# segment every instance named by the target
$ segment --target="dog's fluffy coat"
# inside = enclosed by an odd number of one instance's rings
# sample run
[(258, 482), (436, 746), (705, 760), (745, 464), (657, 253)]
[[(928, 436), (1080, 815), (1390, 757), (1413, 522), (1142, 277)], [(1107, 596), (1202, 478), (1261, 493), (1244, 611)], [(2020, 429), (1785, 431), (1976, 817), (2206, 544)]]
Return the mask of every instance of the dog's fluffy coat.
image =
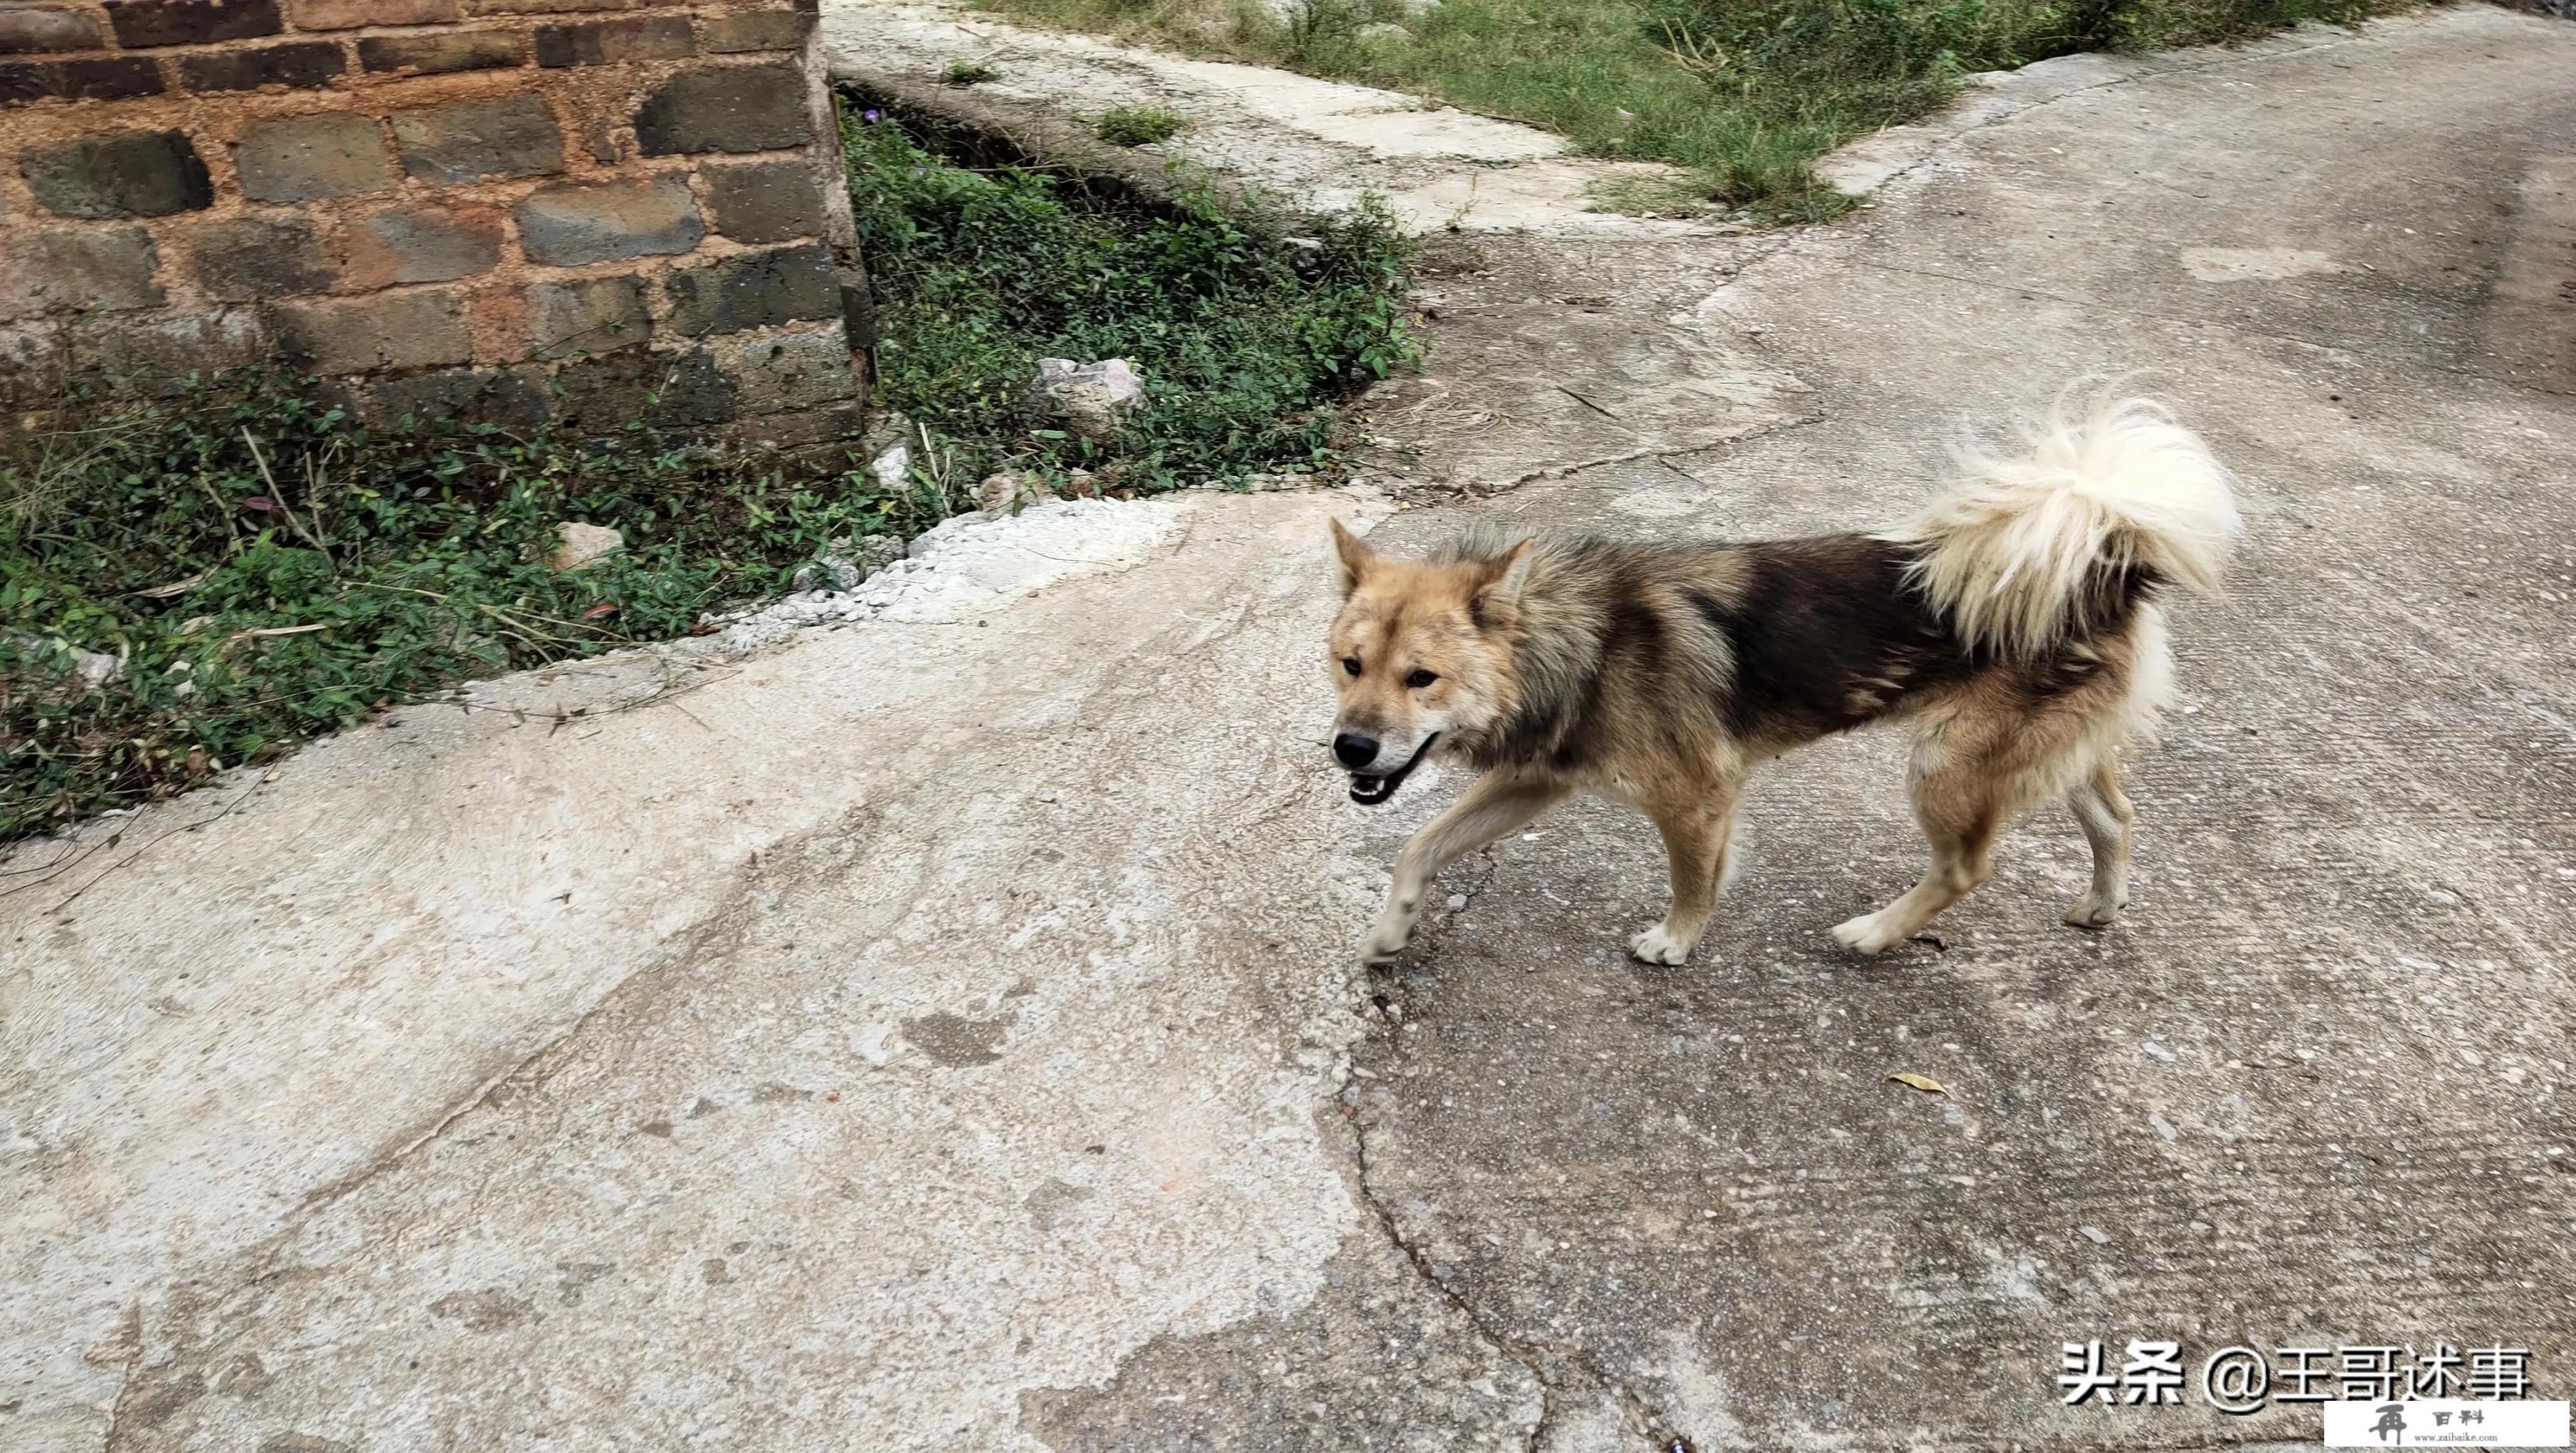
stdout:
[(1450, 862), (1584, 789), (1640, 807), (1659, 827), (1671, 861), (1671, 911), (1631, 941), (1639, 958), (1678, 964), (1701, 936), (1726, 873), (1736, 803), (1753, 764), (1825, 735), (1900, 716), (1916, 727), (1908, 786), (1934, 861), (1920, 884), (1884, 908), (1836, 927), (1837, 940), (1871, 954), (1904, 941), (1990, 874), (1993, 838), (2017, 814), (2054, 796), (2067, 800), (2094, 851), (2093, 886), (2066, 917), (2080, 926), (2106, 926), (2125, 903), (2130, 807), (2120, 789), (2115, 748), (2147, 727), (2170, 693), (2161, 594), (2170, 587), (2213, 592), (2238, 524), (2226, 472), (2198, 440), (2152, 402), (2120, 399), (2070, 419), (2062, 408), (2028, 429), (2017, 455), (1962, 451), (1953, 487), (1911, 521), (1888, 531), (1752, 544), (1629, 544), (1589, 538), (1461, 539), (1425, 563), (1389, 561), (1335, 523), (1345, 599), (1330, 640), (1341, 704), (1335, 743), (1359, 801), (1384, 801), (1426, 753), (1464, 760), (1485, 775), (1405, 846), (1367, 954), (1381, 960), (1402, 951), (1428, 881)]

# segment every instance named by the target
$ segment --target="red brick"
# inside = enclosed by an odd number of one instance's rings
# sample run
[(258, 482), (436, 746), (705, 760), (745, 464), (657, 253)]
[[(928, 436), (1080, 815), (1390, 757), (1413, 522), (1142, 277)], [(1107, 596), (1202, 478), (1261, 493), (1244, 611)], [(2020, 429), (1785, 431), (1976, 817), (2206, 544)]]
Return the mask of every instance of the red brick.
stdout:
[(300, 30), (334, 30), (376, 25), (387, 26), (444, 23), (461, 18), (460, 0), (290, 0), (292, 18)]
[(650, 0), (467, 0), (470, 12), (477, 15), (566, 14), (589, 12), (610, 12), (641, 8)]
[(396, 284), (447, 281), (489, 270), (498, 260), (502, 238), (500, 213), (487, 207), (423, 205), (388, 209), (348, 225), (346, 281), (352, 289), (374, 289)]
[(502, 30), (472, 30), (404, 36), (368, 36), (359, 41), (359, 58), (365, 70), (377, 73), (406, 72), (418, 74), (436, 74), (522, 66), (527, 58), (523, 40), (518, 32)]
[(120, 44), (130, 48), (202, 43), (279, 34), (282, 24), (276, 0), (109, 0), (107, 14)]
[(408, 291), (358, 300), (315, 301), (279, 304), (272, 311), (276, 331), (284, 351), (307, 360), (317, 373), (336, 374), (470, 362), (472, 342), (456, 297), (444, 291)]
[(332, 42), (297, 42), (269, 46), (185, 55), (180, 58), (181, 77), (187, 89), (198, 92), (251, 91), (270, 84), (291, 88), (308, 88), (326, 85), (346, 69), (340, 46)]
[(577, 24), (540, 26), (534, 33), (536, 56), (541, 67), (559, 67), (684, 58), (693, 54), (696, 45), (686, 16), (650, 16)]
[(400, 180), (385, 149), (379, 123), (365, 116), (339, 111), (253, 122), (243, 128), (234, 155), (242, 192), (253, 201), (296, 202), (393, 188)]
[(793, 11), (752, 11), (706, 17), (702, 22), (701, 43), (706, 53), (717, 54), (800, 49), (814, 21), (812, 16)]
[(107, 57), (0, 65), (0, 107), (20, 105), (47, 98), (112, 100), (159, 94), (165, 89), (156, 63), (144, 57)]
[(104, 43), (95, 20), (84, 12), (15, 5), (0, 10), (0, 54), (37, 54), (74, 52), (100, 48)]
[(152, 307), (164, 300), (153, 280), (157, 259), (153, 242), (141, 227), (20, 229), (0, 240), (0, 320), (32, 317), (48, 312), (85, 312)]

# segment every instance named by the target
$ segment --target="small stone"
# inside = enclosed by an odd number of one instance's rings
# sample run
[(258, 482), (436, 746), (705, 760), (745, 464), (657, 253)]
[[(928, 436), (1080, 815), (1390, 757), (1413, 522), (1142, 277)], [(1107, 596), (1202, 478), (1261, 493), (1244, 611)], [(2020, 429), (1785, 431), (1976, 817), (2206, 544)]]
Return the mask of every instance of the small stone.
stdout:
[(2088, 1239), (2098, 1245), (2107, 1244), (2111, 1238), (2108, 1233), (2097, 1227), (2088, 1225), (2080, 1228), (2082, 1234)]
[(68, 669), (52, 687), (50, 693), (39, 691), (38, 699), (57, 700), (95, 690), (122, 679), (127, 663), (117, 655), (77, 649), (60, 640), (25, 634), (11, 636), (11, 643), (23, 656), (41, 658), (48, 654), (48, 646), (68, 652)]
[(793, 588), (800, 592), (819, 590), (846, 592), (905, 556), (904, 541), (890, 534), (871, 534), (853, 542), (846, 539), (832, 540), (814, 562), (800, 568), (794, 577)]
[(1106, 441), (1144, 398), (1141, 382), (1126, 359), (1111, 359), (1082, 365), (1061, 357), (1039, 359), (1036, 374), (1023, 391), (1022, 404), (1036, 415), (1060, 422), (1084, 437)]
[(1047, 482), (1025, 472), (1009, 471), (988, 476), (978, 487), (977, 496), (979, 508), (989, 513), (1015, 514), (1025, 508), (1053, 497), (1055, 492)]
[(910, 458), (908, 445), (896, 443), (876, 454), (869, 465), (870, 472), (882, 488), (890, 490), (900, 489), (908, 476)]
[(553, 568), (560, 571), (577, 570), (623, 547), (623, 537), (619, 529), (566, 520), (558, 525), (559, 545), (546, 562)]

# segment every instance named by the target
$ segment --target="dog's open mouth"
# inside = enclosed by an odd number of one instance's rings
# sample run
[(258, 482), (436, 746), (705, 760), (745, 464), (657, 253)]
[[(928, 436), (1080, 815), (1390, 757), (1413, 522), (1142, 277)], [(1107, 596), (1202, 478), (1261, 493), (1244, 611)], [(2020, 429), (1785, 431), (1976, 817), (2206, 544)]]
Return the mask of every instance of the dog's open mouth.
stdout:
[(1437, 741), (1439, 733), (1435, 732), (1427, 737), (1411, 758), (1393, 772), (1385, 775), (1352, 774), (1349, 789), (1350, 800), (1362, 805), (1379, 805), (1390, 799), (1401, 784)]

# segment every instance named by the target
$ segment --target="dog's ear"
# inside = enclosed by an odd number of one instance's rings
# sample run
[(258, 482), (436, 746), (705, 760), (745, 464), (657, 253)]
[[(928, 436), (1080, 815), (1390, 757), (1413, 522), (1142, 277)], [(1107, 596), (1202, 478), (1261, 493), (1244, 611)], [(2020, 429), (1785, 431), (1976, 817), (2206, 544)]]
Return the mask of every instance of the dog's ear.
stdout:
[(1469, 602), (1471, 618), (1480, 629), (1490, 626), (1496, 605), (1506, 605), (1516, 601), (1525, 583), (1534, 553), (1535, 537), (1524, 539), (1506, 552), (1479, 563), (1480, 582), (1475, 586)]
[(1330, 530), (1340, 566), (1341, 592), (1346, 597), (1352, 593), (1379, 558), (1362, 539), (1351, 531), (1337, 518), (1330, 521)]

